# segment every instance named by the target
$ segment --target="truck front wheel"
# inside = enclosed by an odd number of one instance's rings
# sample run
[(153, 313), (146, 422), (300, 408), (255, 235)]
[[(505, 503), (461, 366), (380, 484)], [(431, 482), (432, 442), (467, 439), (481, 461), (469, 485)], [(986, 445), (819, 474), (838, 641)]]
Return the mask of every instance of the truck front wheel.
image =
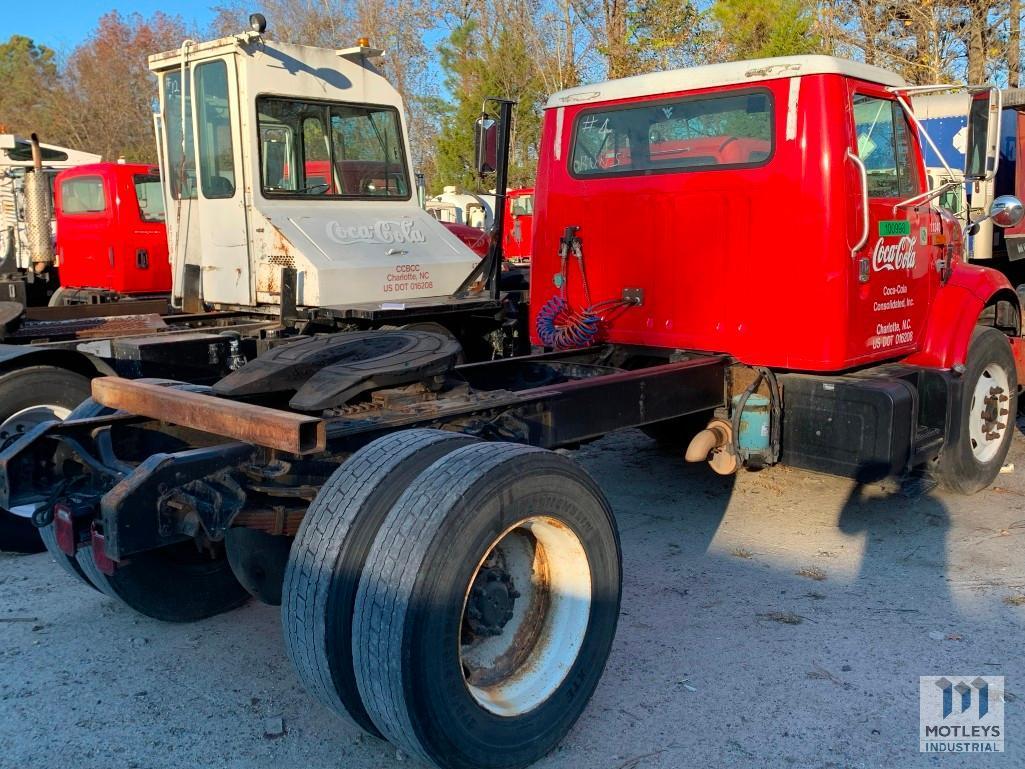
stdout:
[(969, 347), (965, 371), (963, 375), (959, 424), (952, 425), (947, 444), (934, 464), (934, 475), (943, 487), (964, 494), (972, 494), (990, 485), (996, 477), (1007, 455), (1013, 434), (1017, 404), (1018, 385), (1014, 360), (1007, 337), (996, 328), (979, 327), (974, 331)]
[(553, 749), (582, 713), (601, 676), (615, 635), (621, 592), (620, 548), (611, 509), (596, 483), (572, 461), (552, 452), (505, 443), (484, 443), (462, 447), (436, 461), (411, 484), (388, 515), (372, 547), (359, 585), (352, 627), (355, 675), (366, 710), (383, 734), (400, 748), (442, 769), (511, 769), (531, 764)]
[[(0, 376), (0, 446), (4, 446), (24, 432), (45, 421), (64, 418), (90, 394), (90, 380), (82, 375), (56, 366), (40, 365), (15, 370)], [(28, 553), (39, 552), (45, 548), (38, 532), (30, 520), (32, 508), (14, 511), (0, 510), (0, 550)]]

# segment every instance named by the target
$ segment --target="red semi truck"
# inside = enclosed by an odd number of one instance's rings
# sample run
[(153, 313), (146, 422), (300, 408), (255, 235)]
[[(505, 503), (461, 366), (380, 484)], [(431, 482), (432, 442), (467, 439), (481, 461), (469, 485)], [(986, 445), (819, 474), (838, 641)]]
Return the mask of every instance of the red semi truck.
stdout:
[(533, 188), (519, 188), (508, 191), (506, 201), (506, 217), (503, 236), (503, 255), (507, 261), (517, 264), (529, 264), (533, 240), (533, 214), (534, 192)]
[[(57, 564), (136, 611), (162, 620), (189, 621), (232, 609), (251, 595), (280, 607), (286, 648), (304, 685), (335, 713), (443, 769), (507, 769), (526, 766), (553, 748), (585, 709), (613, 644), (621, 597), (621, 559), (613, 512), (596, 481), (555, 448), (570, 447), (620, 428), (640, 427), (688, 446), (686, 456), (723, 472), (781, 462), (869, 482), (925, 468), (949, 489), (970, 494), (993, 481), (1008, 451), (1023, 368), (1021, 306), (1004, 275), (965, 262), (963, 233), (952, 215), (930, 204), (943, 190), (929, 190), (906, 83), (890, 71), (834, 58), (807, 56), (712, 65), (595, 84), (554, 94), (546, 104), (536, 190), (530, 288), (534, 352), (524, 357), (460, 364), (459, 344), (426, 328), (318, 336), (285, 342), (199, 393), (173, 384), (97, 377), (89, 400), (65, 421), (42, 424), (0, 451), (0, 505), (30, 505)], [(993, 175), (1000, 114), (990, 89), (973, 89), (965, 178), (984, 181)], [(505, 170), (489, 148), (507, 146), (511, 108), (503, 101), (499, 123), (482, 120), (479, 165)], [(1021, 201), (1003, 197), (988, 214), (1001, 227), (1021, 221)], [(779, 200), (790, 213), (781, 229)]]
[(168, 254), (165, 215), (158, 167), (140, 164), (99, 163), (80, 166), (60, 172), (55, 180), (54, 205), (57, 227), (57, 261), (60, 286), (49, 304), (94, 303), (122, 298), (170, 297), (171, 272)]

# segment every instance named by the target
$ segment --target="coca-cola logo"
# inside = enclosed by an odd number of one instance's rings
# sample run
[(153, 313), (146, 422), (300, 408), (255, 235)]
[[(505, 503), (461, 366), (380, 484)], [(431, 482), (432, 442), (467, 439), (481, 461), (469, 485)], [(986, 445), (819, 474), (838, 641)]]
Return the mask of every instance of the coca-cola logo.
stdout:
[(881, 237), (875, 244), (872, 257), (872, 269), (876, 271), (914, 269), (916, 261), (916, 238), (909, 236), (904, 236), (895, 242), (887, 243)]
[(382, 220), (371, 224), (345, 225), (335, 222), (330, 222), (327, 227), (327, 234), (330, 239), (342, 245), (350, 245), (358, 243), (402, 244), (413, 243), (423, 243), (426, 239), (414, 220), (397, 221), (393, 220)]

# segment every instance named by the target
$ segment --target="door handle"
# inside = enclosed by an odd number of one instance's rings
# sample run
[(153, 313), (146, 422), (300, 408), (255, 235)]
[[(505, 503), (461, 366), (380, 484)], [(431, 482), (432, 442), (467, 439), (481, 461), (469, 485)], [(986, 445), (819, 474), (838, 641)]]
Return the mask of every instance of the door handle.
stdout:
[(867, 170), (862, 160), (848, 148), (847, 156), (857, 167), (861, 184), (862, 198), (862, 231), (861, 236), (856, 245), (851, 248), (851, 254), (852, 258), (867, 242), (869, 237), (869, 208), (868, 189)]

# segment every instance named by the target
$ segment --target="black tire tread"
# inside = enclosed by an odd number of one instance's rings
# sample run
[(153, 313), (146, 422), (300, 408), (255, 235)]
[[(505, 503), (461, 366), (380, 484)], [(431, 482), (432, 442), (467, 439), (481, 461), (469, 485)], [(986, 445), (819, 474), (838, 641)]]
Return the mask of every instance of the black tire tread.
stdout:
[(54, 525), (52, 522), (39, 530), (40, 536), (48, 553), (57, 564), (66, 572), (77, 580), (93, 589), (99, 589), (87, 576), (76, 558), (70, 557), (60, 549), (57, 543)]
[(438, 530), (451, 510), (479, 479), (495, 467), (513, 457), (545, 450), (532, 447), (506, 443), (485, 443), (458, 450), (423, 473), (404, 493), (381, 528), (368, 557), (360, 585), (353, 622), (353, 649), (357, 681), (365, 706), (379, 729), (394, 745), (432, 765), (438, 765), (420, 743), (406, 707), (401, 663), (405, 620), (412, 592), (426, 555)]
[[(1004, 334), (996, 328), (980, 325), (974, 329), (968, 349), (967, 369), (974, 371), (981, 348), (993, 347), (994, 356), (1006, 357), (1002, 362), (1006, 367), (1010, 386), (1008, 415), (1009, 423), (1002, 448), (995, 457), (984, 465), (975, 460), (966, 442), (967, 410), (962, 403), (963, 422), (959, 429), (959, 442), (945, 446), (938, 459), (933, 462), (931, 468), (932, 475), (944, 489), (965, 495), (971, 495), (989, 486), (996, 477), (1005, 460), (1013, 438), (1015, 416), (1017, 412), (1017, 390), (1016, 369), (1012, 352)], [(966, 383), (963, 397), (968, 400), (975, 381)]]
[(306, 689), (327, 706), (347, 720), (373, 733), (378, 732), (361, 703), (345, 703), (335, 687), (328, 656), (325, 618), (331, 588), (342, 549), (361, 511), (381, 483), (389, 483), (399, 465), (418, 461), (426, 468), (449, 445), (452, 451), (476, 439), (458, 433), (428, 429), (400, 431), (377, 439), (360, 450), (339, 467), (320, 491), (304, 517), (293, 545), (285, 575), (281, 615), (286, 651)]
[[(89, 393), (89, 378), (77, 372), (57, 366), (47, 365), (33, 365), (14, 369), (0, 375), (0, 402), (10, 394), (16, 402), (23, 401), (25, 395), (38, 392), (34, 382), (51, 388), (55, 382), (63, 384), (64, 392), (53, 400), (64, 401), (54, 405), (61, 405), (73, 410), (81, 398), (87, 398)], [(46, 544), (30, 521), (0, 509), (0, 514), (4, 517), (3, 524), (0, 528), (0, 550), (25, 553), (37, 553), (46, 549)], [(5, 421), (6, 408), (0, 415), (0, 421)]]

